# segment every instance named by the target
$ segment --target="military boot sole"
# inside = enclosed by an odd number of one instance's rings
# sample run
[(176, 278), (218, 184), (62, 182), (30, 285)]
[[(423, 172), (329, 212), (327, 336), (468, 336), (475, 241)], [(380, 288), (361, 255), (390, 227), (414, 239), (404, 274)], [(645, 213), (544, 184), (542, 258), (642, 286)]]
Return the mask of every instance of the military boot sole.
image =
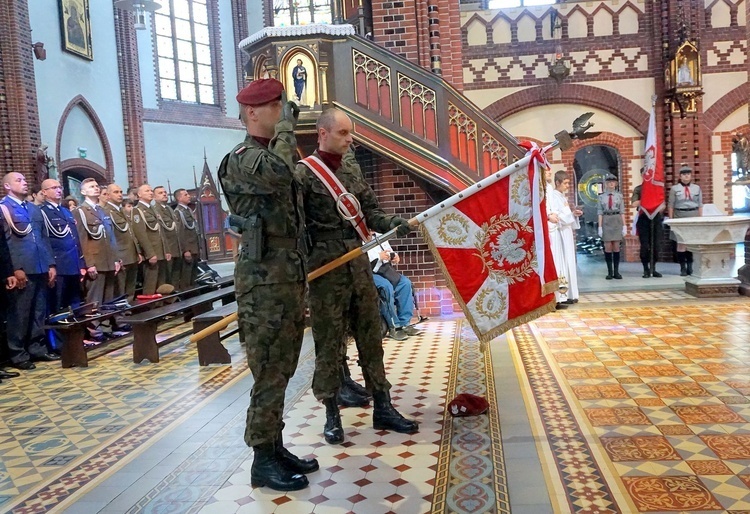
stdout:
[(251, 474), (251, 483), (252, 487), (267, 487), (274, 490), (281, 491), (295, 491), (303, 489), (309, 486), (309, 481), (304, 475), (296, 474), (287, 481), (281, 481), (267, 477), (259, 477)]

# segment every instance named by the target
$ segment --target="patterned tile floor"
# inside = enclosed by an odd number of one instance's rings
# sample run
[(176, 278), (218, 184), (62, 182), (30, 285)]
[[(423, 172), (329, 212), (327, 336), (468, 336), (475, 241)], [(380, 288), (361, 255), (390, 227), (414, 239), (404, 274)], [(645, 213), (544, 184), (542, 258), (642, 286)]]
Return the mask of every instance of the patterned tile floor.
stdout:
[[(459, 318), (439, 318), (421, 324), (422, 334), (402, 343), (386, 340), (386, 354), (394, 401), (405, 414), (421, 421), (421, 432), (410, 437), (371, 429), (371, 408), (342, 410), (347, 439), (345, 445), (327, 446), (319, 435), (325, 414), (309, 390), (313, 363), (313, 344), (307, 334), (298, 370), (287, 392), (286, 437), (296, 453), (316, 455), (323, 468), (310, 476), (311, 488), (297, 493), (279, 494), (248, 486), (252, 453), (242, 442), (244, 414), (252, 381), (236, 338), (227, 341), (233, 365), (199, 368), (194, 347), (180, 340), (163, 347), (160, 365), (133, 365), (128, 346), (93, 360), (90, 368), (63, 370), (51, 364), (0, 385), (0, 512), (131, 513), (171, 512), (238, 513), (458, 513), (505, 512), (539, 514), (565, 512), (750, 512), (750, 301), (744, 298), (699, 301), (678, 290), (585, 294), (579, 304), (516, 329), (492, 343), (490, 352), (483, 355), (466, 322)], [(492, 406), (487, 416), (454, 419), (444, 416), (445, 401), (461, 391), (487, 396)]]

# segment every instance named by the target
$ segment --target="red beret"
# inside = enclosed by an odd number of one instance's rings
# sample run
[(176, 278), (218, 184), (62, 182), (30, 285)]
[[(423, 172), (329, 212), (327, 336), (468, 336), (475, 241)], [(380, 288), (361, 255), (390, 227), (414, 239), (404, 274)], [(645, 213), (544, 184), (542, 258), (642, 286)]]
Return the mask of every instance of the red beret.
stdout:
[(247, 105), (256, 106), (262, 105), (278, 99), (281, 97), (284, 88), (280, 80), (272, 79), (256, 79), (244, 88), (237, 94), (236, 99), (239, 103)]
[(461, 393), (454, 398), (448, 405), (449, 411), (453, 416), (473, 416), (481, 414), (487, 411), (489, 404), (485, 398), (471, 394), (465, 393)]

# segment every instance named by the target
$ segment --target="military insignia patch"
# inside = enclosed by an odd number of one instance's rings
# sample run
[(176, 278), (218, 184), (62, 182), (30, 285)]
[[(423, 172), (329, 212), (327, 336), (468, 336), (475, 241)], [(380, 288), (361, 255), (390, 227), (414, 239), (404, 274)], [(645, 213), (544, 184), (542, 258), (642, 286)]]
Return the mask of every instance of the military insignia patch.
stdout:
[(247, 147), (243, 146), (234, 152), (236, 153), (234, 154), (239, 155), (243, 153), (247, 150)]
[(135, 216), (134, 214), (134, 221), (135, 223), (139, 223), (140, 221), (140, 217), (137, 213)]

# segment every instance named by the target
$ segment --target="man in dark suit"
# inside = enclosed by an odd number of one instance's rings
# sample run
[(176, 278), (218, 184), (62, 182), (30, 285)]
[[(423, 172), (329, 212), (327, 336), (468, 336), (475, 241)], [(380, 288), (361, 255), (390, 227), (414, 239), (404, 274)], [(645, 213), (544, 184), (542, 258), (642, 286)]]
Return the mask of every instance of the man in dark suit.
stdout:
[(100, 304), (114, 298), (115, 284), (115, 275), (119, 271), (121, 263), (116, 254), (110, 216), (97, 204), (101, 189), (95, 179), (87, 178), (81, 184), (81, 193), (85, 199), (82, 203), (74, 212), (78, 234), (86, 263), (96, 268), (95, 272), (91, 278), (86, 295), (86, 301)]
[(52, 314), (68, 307), (77, 308), (81, 302), (81, 278), (82, 274), (96, 271), (95, 267), (88, 268), (83, 255), (75, 222), (72, 213), (65, 207), (60, 205), (62, 197), (62, 187), (56, 179), (47, 179), (42, 184), (42, 191), (46, 200), (41, 207), (55, 259), (57, 276), (54, 289), (50, 290), (48, 296), (48, 310)]
[(110, 184), (107, 188), (110, 197), (104, 208), (111, 218), (116, 249), (118, 258), (122, 263), (122, 267), (116, 278), (116, 297), (126, 293), (130, 303), (134, 300), (138, 270), (138, 266), (142, 259), (139, 246), (132, 229), (130, 218), (122, 209), (123, 191), (121, 187), (115, 184)]
[(32, 361), (49, 361), (59, 359), (47, 351), (43, 326), (46, 309), (46, 298), (48, 287), (55, 285), (56, 269), (52, 249), (46, 233), (43, 215), (38, 207), (24, 200), (28, 192), (28, 186), (24, 176), (16, 172), (9, 172), (3, 178), (3, 187), (7, 194), (0, 202), (0, 211), (5, 220), (4, 235), (10, 251), (10, 259), (18, 285), (10, 291), (8, 319), (13, 321), (8, 326), (8, 342), (9, 356), (13, 366), (19, 369), (30, 370), (36, 367)]
[(179, 284), (173, 284), (180, 290), (186, 290), (193, 286), (196, 276), (198, 260), (200, 259), (200, 244), (197, 223), (192, 211), (189, 206), (190, 200), (190, 194), (184, 189), (177, 189), (174, 194), (178, 204), (175, 209), (177, 217), (177, 227), (182, 255), (182, 262), (181, 275), (179, 280)]
[[(7, 242), (4, 236), (5, 230), (5, 224), (4, 217), (0, 215), (0, 320), (0, 362), (5, 360), (7, 352), (6, 329), (5, 327), (6, 321), (5, 317), (8, 310), (6, 289), (8, 291), (16, 287), (17, 281), (13, 273), (13, 268), (11, 261), (10, 253)], [(20, 374), (16, 372), (10, 372), (0, 366), (0, 384), (5, 379), (18, 377)]]

